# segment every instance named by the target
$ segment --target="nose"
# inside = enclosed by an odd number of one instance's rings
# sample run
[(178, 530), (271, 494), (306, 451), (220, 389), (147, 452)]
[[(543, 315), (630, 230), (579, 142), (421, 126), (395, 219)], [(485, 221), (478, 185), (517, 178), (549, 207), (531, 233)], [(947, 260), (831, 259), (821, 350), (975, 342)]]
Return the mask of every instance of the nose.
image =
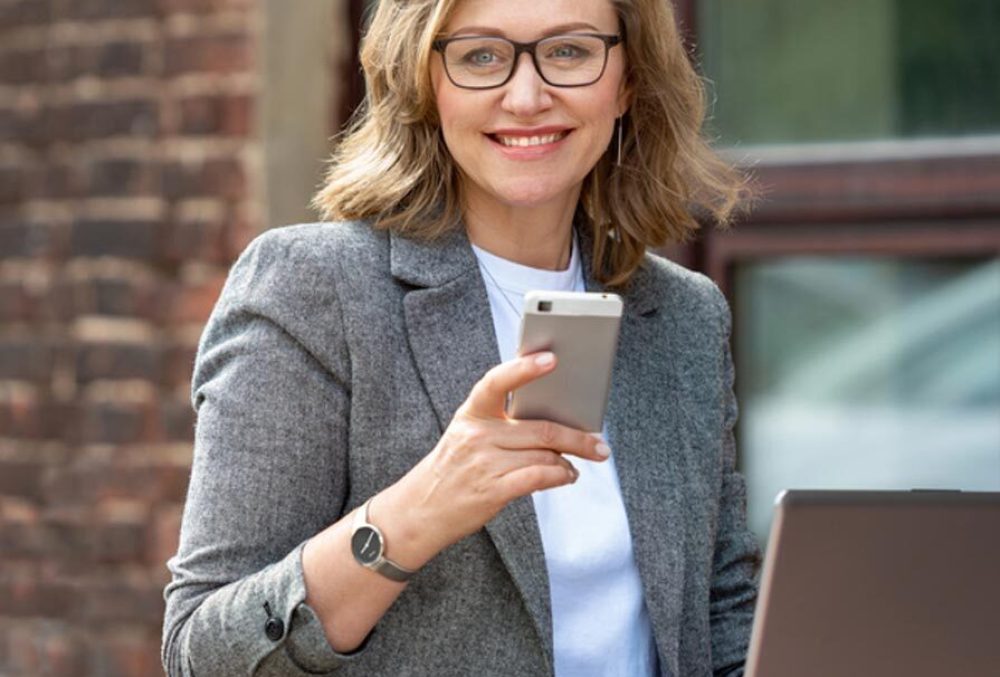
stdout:
[(519, 117), (526, 118), (535, 115), (551, 106), (551, 98), (545, 83), (541, 78), (535, 67), (530, 54), (522, 53), (515, 67), (515, 71), (510, 80), (505, 86), (505, 92), (502, 105), (505, 110)]

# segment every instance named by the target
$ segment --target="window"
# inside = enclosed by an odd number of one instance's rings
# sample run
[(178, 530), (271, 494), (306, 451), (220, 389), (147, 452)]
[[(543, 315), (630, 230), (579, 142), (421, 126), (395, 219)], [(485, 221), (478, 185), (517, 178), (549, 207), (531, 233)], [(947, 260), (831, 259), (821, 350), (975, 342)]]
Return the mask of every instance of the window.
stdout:
[(701, 3), (700, 23), (705, 74), (717, 84), (716, 124), (725, 143), (748, 144), (1000, 133), (1000, 42), (996, 35), (1000, 22), (1000, 4), (992, 0), (842, 0), (708, 0)]
[(744, 469), (751, 489), (752, 526), (762, 540), (766, 538), (772, 498), (783, 488), (931, 488), (1000, 490), (1000, 259), (909, 259), (882, 256), (844, 257), (788, 256), (738, 264), (735, 271), (737, 342), (735, 347), (740, 363), (740, 388), (744, 403), (741, 433)]
[(846, 0), (836, 3), (813, 0), (692, 0), (679, 3), (699, 38), (695, 52), (717, 95), (712, 127), (724, 150), (751, 170), (763, 192), (762, 201), (746, 220), (730, 231), (706, 231), (698, 245), (681, 254), (720, 282), (733, 304), (738, 396), (741, 404), (739, 461), (748, 478), (750, 524), (763, 540), (768, 530), (774, 496), (781, 488), (954, 488), (1000, 491), (1000, 86), (999, 4), (990, 0)]

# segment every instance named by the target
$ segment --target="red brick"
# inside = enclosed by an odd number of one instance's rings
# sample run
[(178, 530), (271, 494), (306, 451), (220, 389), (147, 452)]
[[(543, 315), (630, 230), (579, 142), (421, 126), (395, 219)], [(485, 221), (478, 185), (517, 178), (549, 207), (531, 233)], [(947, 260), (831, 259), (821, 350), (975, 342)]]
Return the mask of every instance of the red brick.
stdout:
[(157, 346), (144, 343), (90, 343), (77, 346), (75, 364), (77, 381), (82, 384), (101, 379), (140, 379), (155, 382), (160, 381), (161, 367), (161, 351)]
[(11, 221), (0, 219), (0, 259), (9, 258), (21, 258), (41, 256), (52, 252), (55, 244), (55, 229), (48, 225), (23, 221)]
[(155, 420), (148, 404), (128, 402), (85, 402), (77, 405), (73, 428), (65, 430), (69, 442), (84, 444), (135, 444), (149, 441), (155, 428)]
[(175, 199), (189, 197), (221, 197), (231, 199), (239, 199), (246, 195), (246, 177), (242, 164), (234, 159), (216, 159), (203, 162), (189, 163), (176, 162), (165, 165), (163, 173), (163, 182), (164, 196), (169, 199)]
[(167, 307), (166, 322), (171, 323), (204, 323), (208, 318), (217, 301), (225, 282), (225, 270), (220, 270), (216, 275), (197, 284), (178, 285), (171, 290)]
[[(37, 501), (43, 494), (43, 481), (45, 476), (46, 466), (42, 461), (5, 461), (0, 463), (0, 494), (9, 497), (21, 497)], [(6, 531), (8, 525), (4, 525), (0, 521), (0, 526)], [(0, 548), (0, 552), (5, 551), (7, 548)]]
[(180, 118), (179, 133), (189, 135), (247, 136), (251, 133), (252, 119), (252, 99), (244, 95), (214, 95), (188, 98), (180, 101)]
[[(46, 54), (44, 49), (28, 49), (24, 50), (6, 50), (0, 60), (0, 85), (20, 85), (44, 82), (47, 76), (46, 61)], [(0, 26), (4, 25), (0, 16)]]
[(64, 440), (65, 429), (74, 419), (75, 409), (67, 404), (54, 402), (44, 395), (34, 395), (22, 396), (17, 394), (0, 401), (0, 437), (29, 440)]
[(23, 168), (11, 167), (0, 167), (0, 204), (10, 204), (19, 202), (24, 199), (26, 192), (26, 172)]
[(145, 260), (153, 260), (157, 258), (159, 240), (162, 227), (160, 221), (140, 220), (104, 220), (80, 219), (71, 225), (69, 243), (71, 255), (87, 257), (109, 256)]
[(117, 136), (129, 136), (143, 138), (154, 138), (159, 128), (157, 103), (152, 100), (140, 100), (82, 102), (56, 107), (45, 112), (45, 135), (48, 141), (82, 141)]
[(58, 518), (43, 521), (40, 525), (24, 524), (10, 524), (0, 525), (0, 540), (7, 556), (20, 559), (49, 560), (80, 560), (93, 565), (112, 563), (137, 563), (142, 561), (148, 551), (146, 523), (127, 522), (109, 523), (93, 523), (83, 519), (69, 520)]
[(21, 618), (14, 621), (0, 625), (0, 648), (4, 648), (4, 642), (6, 638), (6, 651), (0, 651), (0, 674), (16, 676), (27, 675), (34, 676), (40, 674), (41, 657), (37, 645), (37, 635), (29, 623), (23, 623)]
[(27, 26), (47, 23), (50, 19), (50, 3), (46, 1), (34, 0), (8, 0), (0, 4), (0, 26), (7, 29), (13, 29)]
[[(142, 43), (116, 41), (98, 45), (70, 46), (50, 49), (48, 53), (48, 76), (51, 81), (56, 82), (71, 80), (83, 76), (94, 76), (107, 79), (111, 78), (143, 75), (146, 68), (146, 48)], [(124, 6), (132, 3), (116, 3)]]
[(93, 162), (85, 170), (85, 194), (92, 196), (124, 196), (157, 195), (160, 189), (158, 167), (155, 163), (146, 160), (124, 159), (106, 159)]
[[(6, 398), (0, 401), (0, 438), (29, 439), (40, 439), (44, 430), (43, 418), (45, 409), (33, 396), (29, 398)], [(23, 479), (15, 473), (8, 481), (18, 483)], [(0, 480), (0, 486), (5, 485), (4, 481)]]
[(61, 19), (86, 20), (117, 18), (138, 18), (155, 16), (157, 12), (157, 0), (130, 0), (126, 3), (119, 0), (51, 0), (53, 7), (53, 14)]
[[(197, 345), (188, 345), (176, 344), (171, 346), (165, 351), (164, 360), (164, 387), (175, 392), (183, 390), (186, 394), (189, 389), (190, 381), (192, 373), (197, 349)], [(190, 408), (190, 401), (186, 396), (183, 400), (185, 406)]]
[(126, 465), (121, 463), (93, 462), (55, 469), (44, 486), (46, 501), (53, 505), (68, 505), (95, 504), (102, 501), (117, 500), (139, 501), (150, 504), (181, 502), (185, 496), (190, 469), (171, 464)]
[(61, 322), (67, 322), (73, 320), (79, 315), (88, 314), (93, 307), (89, 286), (89, 281), (79, 281), (65, 278), (56, 280), (52, 285), (46, 305), (52, 317)]
[(49, 162), (35, 173), (36, 178), (28, 188), (30, 196), (35, 199), (62, 199), (84, 196), (82, 185), (82, 172), (75, 172), (72, 166), (65, 164), (57, 164), (53, 162)]
[(158, 582), (139, 583), (131, 581), (123, 581), (117, 577), (104, 580), (88, 581), (84, 584), (78, 584), (73, 592), (79, 599), (76, 617), (89, 623), (142, 623), (155, 627), (163, 620), (164, 604), (162, 588)]
[(203, 72), (224, 74), (248, 71), (252, 67), (251, 42), (246, 34), (233, 34), (231, 35), (202, 36), (167, 39), (164, 49), (164, 68), (166, 75), (171, 76), (192, 72)]
[(153, 675), (162, 674), (159, 651), (159, 641), (155, 638), (122, 637), (124, 638), (111, 638), (93, 643), (91, 651), (92, 674), (102, 677), (147, 677)]
[(244, 9), (252, 6), (254, 0), (158, 0), (158, 4), (162, 11), (166, 13), (182, 12), (201, 13), (207, 13), (214, 12), (225, 9)]
[(156, 570), (162, 574), (166, 574), (165, 563), (178, 551), (179, 536), (183, 513), (183, 506), (178, 504), (160, 508), (153, 516), (151, 537), (149, 543), (150, 548), (148, 561), (157, 566)]
[[(29, 184), (21, 194), (29, 194), (36, 199), (58, 199), (75, 198), (155, 196), (160, 192), (159, 164), (146, 158), (115, 158), (75, 159), (70, 163), (59, 163), (51, 162), (36, 172), (37, 178), (28, 179), (28, 173), (21, 170), (22, 181)], [(0, 197), (3, 191), (0, 187)]]
[(52, 315), (60, 321), (70, 321), (81, 315), (97, 315), (115, 317), (144, 317), (153, 318), (156, 314), (156, 286), (154, 282), (145, 279), (137, 280), (125, 277), (97, 277), (85, 279), (64, 279), (57, 281), (49, 295), (48, 305), (52, 311)]
[(20, 281), (2, 281), (0, 285), (0, 324), (30, 321), (39, 316), (38, 312), (41, 300)]
[[(129, 677), (160, 674), (157, 634), (162, 617), (161, 587), (168, 574), (163, 564), (175, 551), (190, 468), (158, 457), (157, 443), (190, 444), (194, 420), (187, 392), (196, 347), (192, 338), (173, 338), (172, 323), (201, 324), (214, 304), (227, 266), (254, 233), (247, 170), (239, 150), (201, 163), (162, 162), (172, 134), (240, 140), (252, 136), (255, 99), (249, 96), (216, 94), (162, 99), (164, 79), (191, 74), (253, 73), (255, 44), (252, 34), (197, 35), (203, 26), (193, 25), (195, 36), (145, 39), (126, 29), (99, 44), (42, 44), (48, 33), (39, 30), (37, 42), (8, 47), (0, 58), (0, 83), (16, 95), (0, 98), (0, 142), (14, 150), (0, 169), (0, 259), (31, 267), (22, 278), (5, 275), (0, 286), (0, 377), (33, 383), (31, 388), (7, 388), (0, 400), (0, 437), (6, 449), (46, 448), (69, 452), (65, 461), (0, 461), (0, 675)], [(176, 12), (257, 11), (249, 0), (0, 0), (0, 44), (9, 30), (67, 20), (82, 22), (119, 18), (163, 17)], [(53, 352), (69, 335), (69, 323), (81, 316), (136, 317), (160, 326), (149, 343), (109, 344), (92, 341), (42, 363), (43, 340), (12, 346), (10, 323), (44, 327)], [(149, 76), (148, 90), (121, 81), (110, 85), (131, 97), (67, 101), (46, 91), (84, 77), (106, 80)], [(123, 210), (116, 218), (91, 219), (88, 199), (162, 196), (167, 202), (165, 218), (146, 218), (125, 199), (113, 202)], [(109, 148), (125, 149), (124, 137), (154, 140), (156, 145), (133, 156), (107, 158)], [(110, 262), (91, 274), (83, 257), (119, 257), (142, 263), (142, 272)], [(215, 265), (220, 274), (191, 283), (187, 262)], [(117, 394), (107, 380), (146, 380), (151, 387)], [(195, 205), (171, 205), (190, 196), (212, 198), (212, 208), (200, 217)], [(25, 203), (54, 215), (38, 225), (26, 220)], [(136, 513), (95, 510), (120, 500), (135, 502)], [(7, 508), (10, 503), (28, 505), (38, 512), (31, 520)], [(82, 393), (57, 400), (51, 391), (56, 384)], [(68, 219), (59, 216), (63, 207), (85, 207)], [(150, 458), (137, 459), (128, 445), (140, 445)]]
[(195, 413), (190, 403), (186, 399), (182, 400), (169, 400), (162, 402), (160, 406), (161, 416), (161, 424), (165, 440), (173, 442), (192, 442), (194, 437)]
[(36, 337), (25, 336), (13, 338), (0, 338), (0, 379), (8, 379), (37, 382), (47, 382), (51, 377), (55, 356), (54, 346), (46, 341), (40, 340)]
[(87, 662), (87, 654), (85, 642), (75, 633), (62, 631), (47, 634), (41, 644), (41, 675), (49, 676), (78, 674)]
[(76, 441), (71, 437), (77, 429), (77, 422), (79, 418), (79, 405), (74, 401), (54, 401), (50, 399), (46, 399), (40, 402), (40, 422), (41, 428), (38, 439), (55, 440), (72, 443)]
[(155, 312), (154, 302), (155, 296), (155, 288), (151, 282), (116, 278), (100, 278), (92, 280), (93, 292), (93, 312), (100, 315), (113, 316), (125, 316), (152, 317)]
[(65, 618), (72, 615), (75, 601), (72, 588), (64, 582), (43, 581), (22, 575), (8, 576), (0, 577), (0, 606), (5, 616), (20, 617), (40, 617)]
[(39, 147), (48, 142), (46, 120), (42, 110), (32, 109), (22, 109), (0, 108), (0, 141), (24, 145), (33, 148)]
[(225, 235), (225, 223), (218, 220), (177, 220), (169, 224), (162, 251), (163, 261), (176, 264), (194, 260), (218, 263), (228, 263)]
[(246, 248), (250, 243), (259, 233), (247, 219), (238, 217), (227, 219), (226, 223), (225, 242), (225, 250), (226, 254), (224, 259), (227, 263), (235, 260)]

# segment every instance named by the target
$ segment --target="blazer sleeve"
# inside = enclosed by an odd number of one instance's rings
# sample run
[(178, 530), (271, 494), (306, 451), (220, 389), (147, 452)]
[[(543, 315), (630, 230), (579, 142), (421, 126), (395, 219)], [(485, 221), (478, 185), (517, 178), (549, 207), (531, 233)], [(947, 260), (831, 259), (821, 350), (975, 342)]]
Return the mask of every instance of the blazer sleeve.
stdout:
[(161, 657), (169, 677), (219, 675), (308, 675), (329, 673), (353, 656), (338, 654), (329, 646), (318, 618), (304, 601), (306, 596), (301, 559), (303, 542), (340, 517), (345, 500), (350, 389), (349, 363), (334, 285), (324, 284), (331, 262), (318, 263), (291, 237), (273, 231), (255, 240), (234, 266), (199, 344), (192, 386), (193, 403), (197, 413), (194, 454), (178, 552), (167, 564), (173, 578), (165, 590), (166, 606)]
[(730, 350), (731, 316), (726, 300), (718, 290), (714, 289), (722, 326), (722, 386), (719, 398), (724, 414), (720, 502), (713, 565), (713, 576), (710, 594), (709, 608), (712, 638), (713, 673), (718, 676), (742, 676), (747, 652), (757, 594), (756, 578), (761, 560), (759, 545), (746, 526), (746, 490), (744, 478), (737, 470), (734, 430), (738, 414), (737, 403), (734, 391), (734, 368)]

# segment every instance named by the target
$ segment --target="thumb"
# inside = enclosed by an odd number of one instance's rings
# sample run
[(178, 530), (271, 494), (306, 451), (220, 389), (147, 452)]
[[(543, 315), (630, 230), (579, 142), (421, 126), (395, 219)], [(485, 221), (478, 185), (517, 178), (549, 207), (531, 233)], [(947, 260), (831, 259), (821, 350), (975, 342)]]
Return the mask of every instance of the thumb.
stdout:
[(551, 372), (556, 367), (556, 358), (553, 353), (545, 351), (521, 357), (500, 364), (492, 368), (476, 383), (461, 409), (465, 414), (479, 418), (503, 418), (508, 393)]

